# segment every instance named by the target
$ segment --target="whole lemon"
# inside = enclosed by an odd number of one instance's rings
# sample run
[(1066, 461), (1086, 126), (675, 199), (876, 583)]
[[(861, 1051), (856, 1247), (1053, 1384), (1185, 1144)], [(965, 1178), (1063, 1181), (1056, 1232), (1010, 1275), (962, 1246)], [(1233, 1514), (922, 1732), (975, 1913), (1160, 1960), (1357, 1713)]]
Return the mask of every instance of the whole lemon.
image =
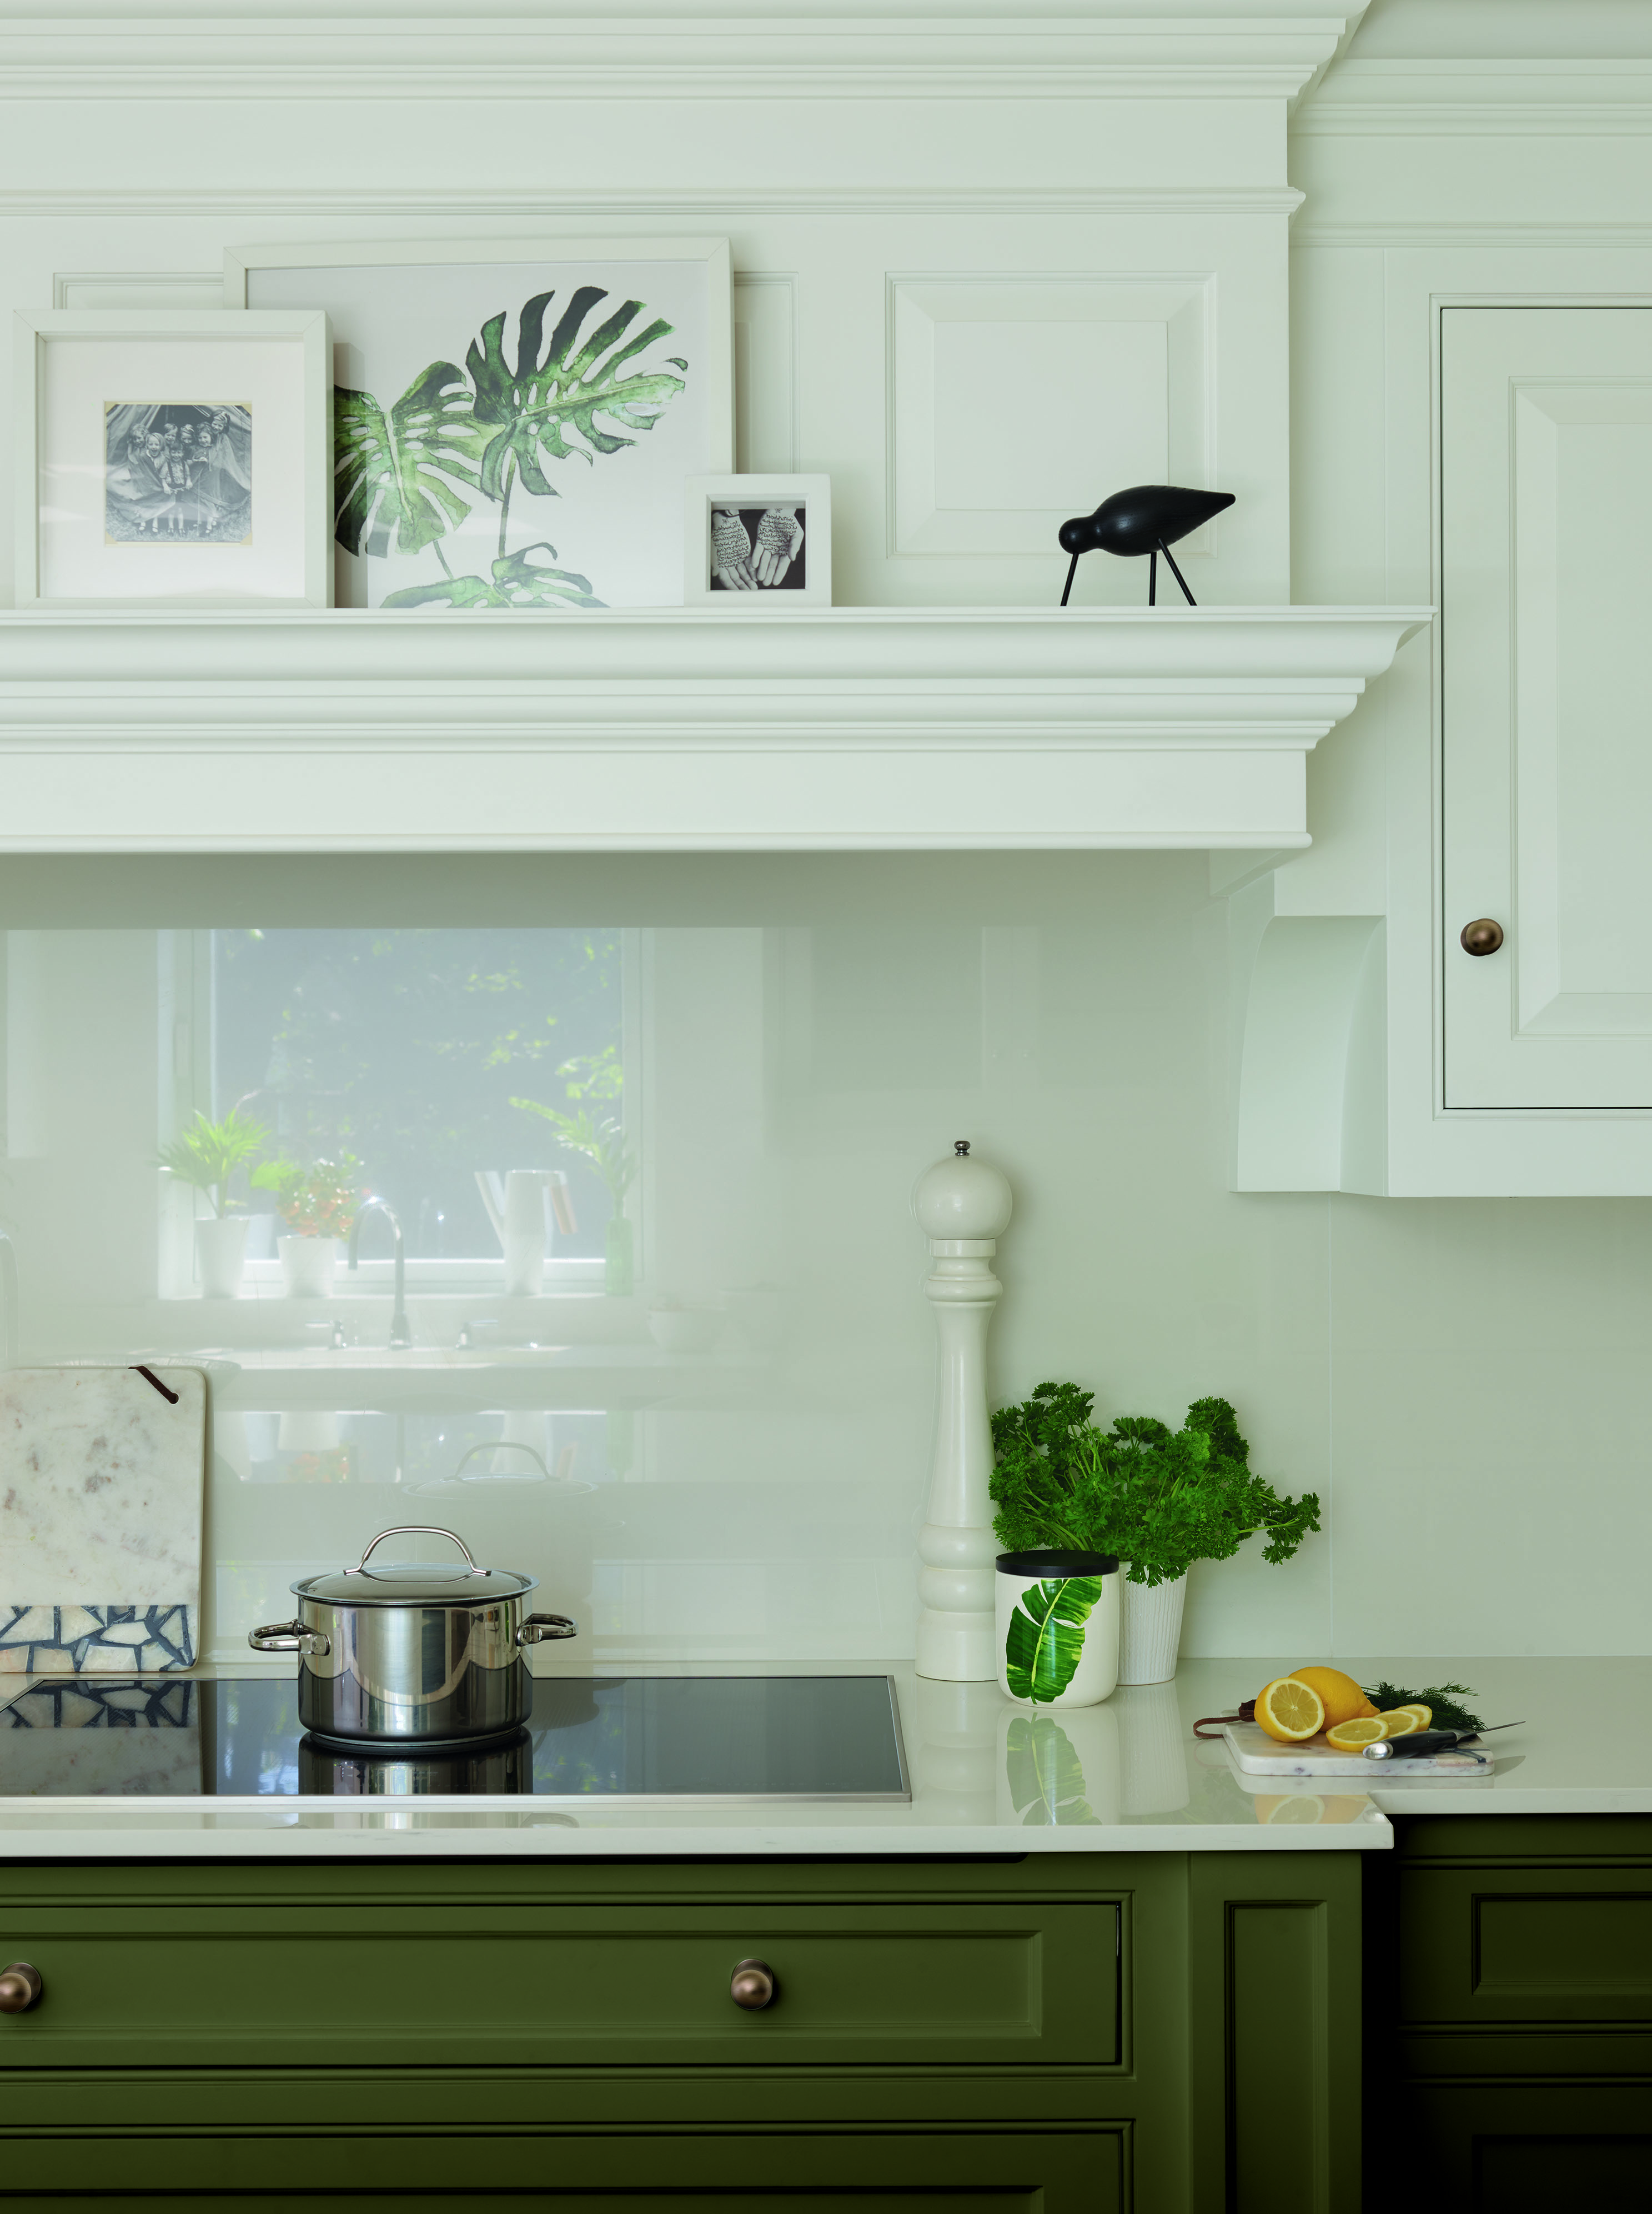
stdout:
[(1325, 1665), (1295, 1668), (1289, 1673), (1295, 1680), (1309, 1685), (1318, 1693), (1326, 1709), (1326, 1727), (1333, 1727), (1355, 1718), (1372, 1716), (1379, 1711), (1367, 1697), (1360, 1686), (1344, 1673)]

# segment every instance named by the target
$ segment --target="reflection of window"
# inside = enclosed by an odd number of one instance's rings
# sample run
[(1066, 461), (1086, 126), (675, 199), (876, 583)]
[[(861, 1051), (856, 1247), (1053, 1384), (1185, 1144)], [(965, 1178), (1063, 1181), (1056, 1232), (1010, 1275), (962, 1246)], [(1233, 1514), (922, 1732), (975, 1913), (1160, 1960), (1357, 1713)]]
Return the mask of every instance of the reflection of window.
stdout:
[[(280, 929), (218, 931), (211, 933), (211, 1113), (221, 1117), (233, 1106), (266, 1127), (269, 1153), (301, 1163), (354, 1156), (359, 1186), (388, 1200), (401, 1220), (410, 1258), (497, 1262), (501, 1249), (478, 1188), (476, 1171), (544, 1166), (568, 1173), (577, 1231), (556, 1236), (558, 1257), (595, 1260), (602, 1255), (610, 1197), (591, 1163), (560, 1145), (553, 1124), (512, 1102), (521, 1099), (596, 1122), (623, 1116), (622, 942), (617, 929)], [(247, 1195), (267, 1208), (267, 1194)]]

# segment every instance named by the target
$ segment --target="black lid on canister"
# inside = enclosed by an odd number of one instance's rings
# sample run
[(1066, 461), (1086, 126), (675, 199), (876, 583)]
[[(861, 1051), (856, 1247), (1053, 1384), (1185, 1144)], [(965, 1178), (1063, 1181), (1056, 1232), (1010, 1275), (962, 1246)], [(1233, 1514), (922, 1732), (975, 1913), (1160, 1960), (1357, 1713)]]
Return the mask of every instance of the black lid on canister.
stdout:
[(1117, 1557), (1085, 1550), (1044, 1549), (1003, 1554), (997, 1557), (995, 1564), (997, 1572), (1025, 1577), (1095, 1576), (1116, 1573), (1120, 1564)]

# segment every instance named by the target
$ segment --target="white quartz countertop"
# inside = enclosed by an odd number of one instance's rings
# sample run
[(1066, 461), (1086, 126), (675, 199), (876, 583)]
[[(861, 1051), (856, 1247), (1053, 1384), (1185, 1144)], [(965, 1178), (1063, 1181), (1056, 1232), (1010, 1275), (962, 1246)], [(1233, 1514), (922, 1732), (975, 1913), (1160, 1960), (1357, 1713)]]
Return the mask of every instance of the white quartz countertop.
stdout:
[(1497, 1771), (1490, 1783), (1460, 1785), (1394, 1780), (1386, 1770), (1366, 1789), (1310, 1791), (1292, 1778), (1238, 1778), (1220, 1743), (1193, 1739), (1193, 1719), (1227, 1712), (1294, 1662), (1244, 1660), (1185, 1661), (1173, 1684), (1121, 1690), (1100, 1707), (1039, 1716), (1030, 1743), (1027, 1716), (989, 1685), (947, 1685), (915, 1679), (909, 1663), (814, 1661), (605, 1667), (602, 1673), (890, 1673), (896, 1688), (912, 1792), (911, 1802), (606, 1802), (593, 1797), (460, 1798), (330, 1802), (314, 1799), (4, 1795), (4, 1735), (0, 1734), (0, 1857), (246, 1857), (382, 1855), (566, 1856), (964, 1855), (1125, 1851), (1387, 1850), (1396, 1814), (1652, 1813), (1652, 1659), (1456, 1658), (1339, 1661), (1362, 1681), (1469, 1684), (1485, 1722), (1520, 1722), (1495, 1738)]

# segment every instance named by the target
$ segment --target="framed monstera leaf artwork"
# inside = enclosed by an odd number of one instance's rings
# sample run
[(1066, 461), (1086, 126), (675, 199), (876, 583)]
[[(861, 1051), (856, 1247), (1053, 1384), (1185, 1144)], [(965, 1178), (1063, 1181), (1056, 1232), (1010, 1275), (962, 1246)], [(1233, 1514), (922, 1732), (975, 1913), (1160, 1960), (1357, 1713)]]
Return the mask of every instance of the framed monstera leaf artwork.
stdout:
[(682, 491), (686, 477), (731, 468), (733, 437), (729, 260), (726, 240), (631, 240), (240, 248), (226, 256), (226, 303), (262, 311), (298, 303), (328, 313), (334, 344), (333, 528), (337, 606), (442, 611), (629, 608), (682, 604)]

